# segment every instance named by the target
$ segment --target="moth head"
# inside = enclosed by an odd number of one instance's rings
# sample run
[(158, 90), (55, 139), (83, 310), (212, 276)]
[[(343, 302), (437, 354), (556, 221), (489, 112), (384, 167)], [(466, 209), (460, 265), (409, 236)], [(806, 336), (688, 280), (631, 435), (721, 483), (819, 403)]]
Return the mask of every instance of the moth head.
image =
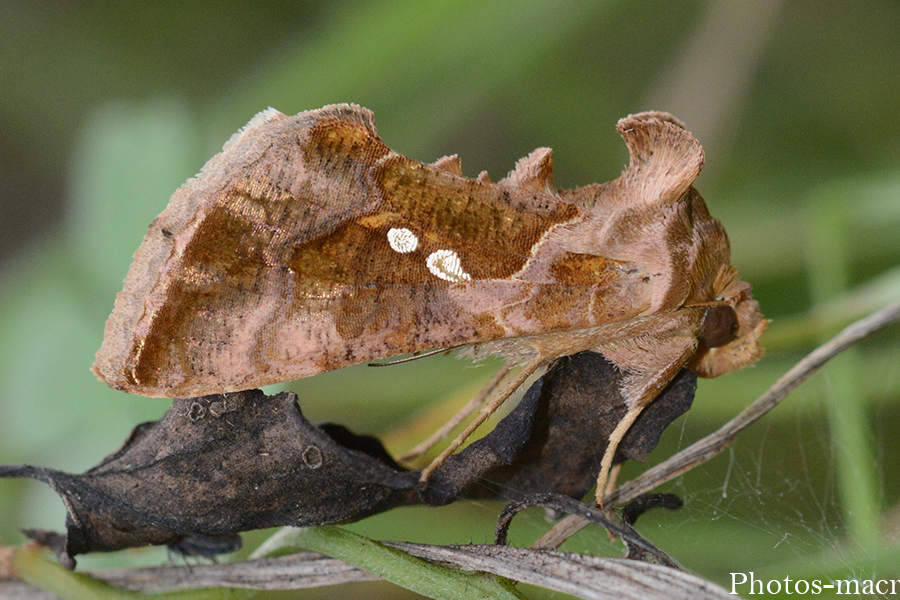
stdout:
[(759, 340), (768, 323), (762, 314), (758, 303), (752, 298), (750, 285), (738, 279), (734, 267), (730, 267), (719, 275), (717, 289), (723, 289), (711, 305), (700, 308), (701, 314), (697, 336), (699, 344), (697, 351), (687, 366), (699, 375), (705, 377), (714, 377), (749, 365), (761, 358), (764, 352)]

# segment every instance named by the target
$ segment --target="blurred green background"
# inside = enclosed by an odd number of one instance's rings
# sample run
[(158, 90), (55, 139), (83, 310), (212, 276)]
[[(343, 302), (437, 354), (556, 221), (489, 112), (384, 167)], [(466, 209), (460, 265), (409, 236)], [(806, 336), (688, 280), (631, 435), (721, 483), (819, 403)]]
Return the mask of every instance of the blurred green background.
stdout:
[[(257, 112), (271, 105), (288, 115), (336, 102), (354, 102), (374, 110), (380, 135), (392, 149), (424, 163), (457, 152), (468, 176), (487, 168), (496, 181), (537, 145), (553, 147), (556, 186), (564, 188), (615, 178), (628, 160), (615, 128), (616, 119), (645, 109), (668, 110), (684, 120), (706, 149), (707, 163), (697, 186), (731, 237), (734, 262), (773, 322), (764, 340), (770, 353), (756, 368), (702, 383), (692, 412), (672, 426), (650, 460), (653, 464), (712, 430), (757, 397), (803, 354), (854, 319), (900, 298), (900, 4), (894, 0), (793, 2), (765, 1), (428, 1), (377, 0), (364, 2), (130, 3), (3, 2), (0, 6), (0, 400), (0, 464), (25, 463), (81, 472), (118, 447), (134, 424), (161, 416), (169, 402), (128, 396), (108, 389), (88, 372), (113, 300), (147, 226), (173, 192)], [(686, 499), (682, 512), (644, 516), (639, 529), (688, 568), (726, 586), (735, 570), (767, 578), (900, 578), (900, 332), (895, 325), (835, 363), (744, 436), (731, 451), (666, 487)], [(460, 403), (489, 376), (492, 368), (439, 357), (385, 369), (354, 368), (295, 383), (305, 413), (314, 421), (329, 420), (391, 440), (393, 450), (404, 450), (420, 436), (402, 423), (435, 418), (417, 413), (432, 403)], [(371, 537), (441, 543), (488, 542), (501, 504), (464, 502), (442, 509), (400, 509), (352, 526)], [(21, 543), (20, 526), (62, 529), (64, 512), (58, 498), (40, 483), (0, 480), (0, 540)], [(563, 548), (618, 555), (604, 532), (588, 529)], [(516, 521), (512, 541), (526, 545), (550, 526), (536, 510)], [(305, 597), (396, 595), (396, 587), (377, 584), (301, 593)], [(84, 567), (167, 560), (158, 552), (83, 558)], [(264, 535), (246, 536), (252, 548)]]

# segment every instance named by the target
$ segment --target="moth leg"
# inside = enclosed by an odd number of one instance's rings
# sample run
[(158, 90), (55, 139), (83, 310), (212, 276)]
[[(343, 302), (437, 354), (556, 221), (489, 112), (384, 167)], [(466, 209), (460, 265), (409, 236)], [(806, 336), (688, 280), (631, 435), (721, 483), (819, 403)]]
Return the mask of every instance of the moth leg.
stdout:
[(607, 446), (602, 459), (596, 485), (596, 506), (601, 509), (603, 505), (603, 500), (609, 481), (609, 477), (612, 466), (612, 461), (619, 444), (624, 437), (628, 430), (643, 410), (644, 406), (637, 406), (629, 410), (610, 435)]
[[(630, 428), (646, 406), (653, 401), (678, 372), (693, 353), (696, 347), (696, 341), (692, 338), (679, 336), (672, 338), (661, 344), (653, 344), (643, 364), (643, 368), (627, 378), (623, 391), (628, 408), (627, 412), (610, 435), (602, 460), (597, 480), (596, 495), (596, 507), (602, 508), (614, 456), (620, 443)], [(616, 362), (615, 358), (607, 357)]]
[(430, 477), (438, 467), (444, 463), (448, 457), (461, 447), (474, 431), (490, 417), (545, 361), (543, 356), (539, 355), (525, 366), (507, 386), (487, 404), (483, 406), (478, 414), (462, 433), (457, 436), (421, 473), (419, 481), (421, 485), (426, 485)]
[(475, 410), (481, 406), (494, 391), (511, 369), (510, 365), (504, 365), (480, 391), (477, 395), (464, 406), (449, 420), (427, 438), (406, 453), (397, 458), (397, 463), (406, 463), (422, 455), (446, 436)]
[(604, 491), (604, 495), (612, 492), (616, 488), (618, 480), (619, 475), (622, 467), (622, 463), (614, 465), (611, 467), (607, 482), (606, 487)]

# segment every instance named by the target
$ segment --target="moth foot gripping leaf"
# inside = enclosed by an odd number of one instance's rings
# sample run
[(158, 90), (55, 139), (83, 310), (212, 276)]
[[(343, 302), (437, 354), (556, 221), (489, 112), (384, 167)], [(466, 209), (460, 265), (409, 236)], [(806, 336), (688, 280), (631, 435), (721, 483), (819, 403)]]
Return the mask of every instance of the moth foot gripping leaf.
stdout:
[[(408, 352), (463, 346), (475, 358), (499, 353), (534, 371), (558, 358), (586, 350), (597, 351), (627, 374), (621, 386), (629, 411), (613, 435), (599, 480), (605, 481), (616, 446), (643, 409), (685, 366), (708, 378), (751, 364), (762, 355), (758, 340), (767, 323), (732, 265), (727, 235), (692, 185), (705, 159), (699, 143), (675, 118), (663, 113), (640, 113), (617, 124), (630, 152), (630, 164), (616, 181), (559, 191), (552, 184), (552, 151), (540, 148), (519, 162), (508, 176), (493, 184), (487, 176), (464, 178), (454, 156), (423, 165), (392, 152), (379, 138), (370, 111), (354, 105), (335, 105), (289, 117), (272, 110), (258, 116), (173, 195), (169, 205), (150, 226), (115, 304), (93, 369), (113, 388), (147, 396), (192, 397), (251, 389)], [(489, 402), (481, 420), (513, 393), (509, 389)]]

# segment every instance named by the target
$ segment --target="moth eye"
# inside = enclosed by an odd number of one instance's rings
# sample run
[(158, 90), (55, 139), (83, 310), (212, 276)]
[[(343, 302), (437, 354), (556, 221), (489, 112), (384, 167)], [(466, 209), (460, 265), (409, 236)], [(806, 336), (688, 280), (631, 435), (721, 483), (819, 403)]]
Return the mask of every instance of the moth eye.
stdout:
[(471, 276), (462, 269), (459, 257), (455, 251), (451, 250), (438, 250), (429, 255), (426, 260), (426, 264), (431, 273), (440, 278), (452, 282), (458, 282), (471, 280)]
[(411, 230), (404, 228), (391, 228), (387, 234), (387, 238), (390, 245), (393, 250), (399, 253), (408, 253), (414, 251), (418, 246), (418, 238)]
[(700, 326), (699, 339), (702, 344), (709, 348), (716, 348), (727, 344), (735, 339), (738, 324), (736, 313), (730, 305), (710, 306), (706, 311)]

